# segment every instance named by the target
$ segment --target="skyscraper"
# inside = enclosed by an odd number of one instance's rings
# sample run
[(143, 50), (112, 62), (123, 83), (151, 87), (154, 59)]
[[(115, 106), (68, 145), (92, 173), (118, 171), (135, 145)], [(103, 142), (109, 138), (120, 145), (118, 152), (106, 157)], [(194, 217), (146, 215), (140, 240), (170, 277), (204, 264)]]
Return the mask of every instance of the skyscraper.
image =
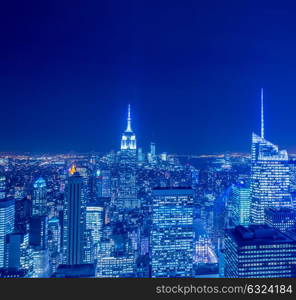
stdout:
[(30, 241), (30, 245), (34, 247), (36, 249), (34, 250), (40, 249), (45, 250), (43, 249), (47, 249), (48, 243), (48, 217), (46, 216), (32, 216), (30, 219), (30, 235), (29, 233)]
[(6, 235), (11, 233), (14, 231), (15, 213), (15, 203), (14, 199), (1, 199), (0, 202), (0, 268), (3, 268), (5, 265), (5, 251)]
[(46, 192), (46, 184), (45, 180), (41, 177), (35, 181), (35, 182), (33, 186), (34, 188), (33, 196), (32, 211), (32, 215), (35, 216), (42, 216), (47, 214)]
[(21, 269), (26, 270), (27, 277), (30, 277), (32, 275), (33, 267), (33, 263), (32, 250), (29, 245), (29, 233), (11, 233), (6, 236), (6, 260), (5, 264), (7, 268)]
[(231, 220), (229, 225), (234, 227), (239, 225), (248, 226), (250, 222), (250, 214), (251, 194), (250, 185), (244, 181), (240, 181), (240, 182), (233, 185), (231, 189), (230, 196), (230, 203), (227, 203), (227, 206), (231, 208), (231, 212), (230, 216), (229, 216)]
[(77, 171), (71, 176), (69, 176), (68, 182), (66, 188), (66, 201), (65, 222), (64, 220), (65, 228), (64, 233), (65, 245), (66, 259), (67, 265), (73, 265), (82, 263), (83, 255), (83, 232), (84, 234), (83, 218), (81, 213), (82, 195), (82, 191), (83, 179)]
[(152, 277), (192, 277), (193, 273), (193, 261), (194, 249), (193, 242), (194, 238), (193, 219), (193, 190), (190, 188), (154, 188), (153, 193), (152, 222), (151, 242), (152, 252)]
[(87, 230), (91, 230), (91, 234), (93, 239), (93, 243), (96, 244), (99, 242), (102, 236), (103, 217), (104, 210), (102, 206), (98, 204), (94, 203), (96, 204), (89, 204), (86, 208), (86, 228)]
[(111, 197), (111, 172), (110, 170), (98, 169), (96, 173), (95, 179), (96, 183), (96, 197), (99, 198), (103, 197), (106, 198)]
[(263, 89), (261, 92), (261, 137), (253, 133), (252, 138), (251, 165), (251, 189), (252, 193), (251, 212), (251, 222), (254, 224), (263, 224), (265, 221), (265, 209), (268, 207), (291, 207), (292, 204), (289, 192), (290, 176), (288, 162), (288, 154), (286, 150), (279, 150), (278, 146), (275, 145), (265, 139), (264, 134), (263, 94)]
[(296, 277), (296, 241), (288, 236), (266, 225), (252, 225), (248, 227), (238, 226), (234, 229), (226, 230), (225, 247), (225, 277), (230, 278), (269, 278)]
[(131, 150), (135, 151), (137, 148), (136, 136), (133, 131), (131, 125), (131, 109), (129, 104), (128, 106), (128, 114), (127, 123), (127, 127), (125, 131), (122, 135), (121, 142), (121, 150)]

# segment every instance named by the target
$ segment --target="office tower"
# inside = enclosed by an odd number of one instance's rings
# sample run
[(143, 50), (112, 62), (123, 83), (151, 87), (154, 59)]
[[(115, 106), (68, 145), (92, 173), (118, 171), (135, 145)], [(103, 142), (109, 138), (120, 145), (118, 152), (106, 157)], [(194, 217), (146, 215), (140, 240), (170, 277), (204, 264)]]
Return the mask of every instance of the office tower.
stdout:
[(65, 227), (64, 233), (66, 261), (68, 265), (82, 264), (83, 254), (83, 244), (84, 222), (83, 217), (81, 213), (82, 197), (82, 193), (83, 179), (77, 171), (71, 176), (69, 176), (68, 182), (66, 188), (66, 205), (64, 225)]
[(50, 277), (54, 278), (95, 278), (96, 276), (96, 268), (95, 264), (82, 264), (78, 265), (60, 265), (57, 269), (55, 273)]
[(50, 274), (53, 274), (56, 270), (58, 266), (61, 262), (61, 227), (60, 222), (58, 218), (53, 218), (48, 221), (48, 246), (49, 254), (50, 270)]
[(273, 207), (271, 208), (267, 208), (265, 212), (265, 223), (270, 226), (282, 232), (286, 232), (290, 230), (296, 229), (296, 212), (294, 209), (288, 208), (277, 208)]
[(266, 225), (251, 225), (248, 227), (238, 226), (234, 229), (226, 230), (225, 247), (225, 277), (232, 278), (271, 278), (294, 277), (296, 276), (296, 241), (288, 236)]
[(26, 270), (26, 276), (29, 277), (32, 275), (33, 269), (33, 263), (32, 250), (29, 244), (29, 233), (11, 233), (6, 236), (6, 250), (5, 257), (6, 255), (5, 264), (6, 268), (21, 269)]
[(243, 181), (240, 181), (240, 182), (233, 185), (231, 189), (229, 203), (227, 203), (227, 204), (230, 209), (230, 214), (229, 218), (230, 220), (230, 227), (234, 227), (239, 225), (248, 226), (250, 222), (250, 213), (251, 195), (251, 191), (250, 186), (247, 182)]
[(86, 228), (87, 230), (91, 230), (91, 234), (93, 239), (93, 244), (98, 244), (101, 239), (102, 235), (102, 231), (104, 215), (104, 211), (103, 207), (99, 204), (94, 203), (92, 204), (90, 203), (86, 208)]
[(51, 252), (60, 252), (61, 250), (61, 227), (60, 222), (58, 218), (53, 218), (48, 221), (48, 247)]
[(97, 170), (95, 178), (96, 184), (96, 196), (97, 198), (101, 198), (102, 197), (107, 198), (111, 197), (111, 171), (102, 169), (103, 170), (98, 169), (100, 170)]
[(152, 277), (191, 277), (193, 274), (193, 256), (194, 252), (193, 245), (194, 236), (193, 223), (193, 190), (190, 188), (155, 188), (152, 193), (153, 195), (152, 220), (151, 244), (152, 250)]
[(98, 272), (97, 277), (104, 278), (117, 278), (122, 277), (126, 278), (135, 277), (135, 258), (132, 256), (131, 256), (122, 255), (118, 256), (99, 257), (98, 262)]
[(32, 278), (48, 278), (50, 274), (49, 275), (50, 270), (49, 265), (49, 254), (48, 249), (34, 249), (32, 254), (33, 260), (33, 271)]
[(1, 175), (0, 178), (0, 199), (4, 199), (6, 196), (6, 179), (5, 175)]
[(18, 232), (27, 232), (29, 231), (30, 221), (32, 209), (32, 202), (31, 200), (27, 198), (23, 198), (23, 199), (15, 201), (15, 230)]
[(0, 202), (0, 268), (3, 268), (5, 265), (5, 253), (6, 235), (11, 233), (14, 231), (15, 213), (15, 203), (14, 199), (1, 199)]
[(46, 187), (46, 183), (44, 179), (40, 177), (35, 182), (33, 186), (34, 188), (32, 206), (32, 215), (35, 216), (40, 216), (45, 215), (47, 214), (47, 210), (46, 193), (47, 192)]
[(137, 149), (136, 136), (133, 131), (131, 125), (131, 112), (130, 105), (128, 105), (128, 114), (127, 123), (127, 127), (125, 131), (122, 135), (121, 142), (121, 151), (127, 150), (131, 150), (134, 151)]
[(30, 236), (30, 245), (34, 248), (43, 249), (47, 249), (48, 243), (48, 220), (47, 216), (32, 216), (30, 219), (30, 232), (29, 230)]
[(263, 224), (265, 220), (264, 212), (267, 207), (291, 207), (292, 204), (289, 189), (290, 177), (288, 161), (288, 155), (286, 150), (279, 150), (278, 146), (275, 145), (265, 139), (264, 134), (263, 93), (263, 89), (261, 92), (261, 137), (253, 133), (252, 138), (251, 169), (251, 191), (252, 195), (251, 210), (251, 222), (254, 224)]

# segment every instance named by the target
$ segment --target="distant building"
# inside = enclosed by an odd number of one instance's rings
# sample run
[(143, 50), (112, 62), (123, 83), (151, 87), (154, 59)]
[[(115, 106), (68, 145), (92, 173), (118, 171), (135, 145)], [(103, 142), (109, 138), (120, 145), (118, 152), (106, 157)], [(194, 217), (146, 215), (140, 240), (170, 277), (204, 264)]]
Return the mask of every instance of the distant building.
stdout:
[(154, 188), (153, 193), (152, 222), (151, 242), (152, 252), (152, 260), (151, 264), (152, 270), (152, 277), (192, 277), (193, 273), (193, 263), (194, 247), (193, 242), (194, 238), (193, 221), (193, 190), (189, 188)]
[(101, 169), (97, 170), (95, 178), (96, 182), (96, 194), (97, 198), (107, 198), (111, 197), (111, 171), (109, 170), (99, 170)]
[(126, 167), (120, 169), (119, 173), (118, 188), (118, 196), (115, 203), (118, 208), (121, 209), (131, 209), (138, 208), (140, 207), (140, 203), (137, 197), (136, 180), (136, 174), (134, 169), (130, 166), (124, 166)]
[(144, 156), (142, 148), (138, 148), (138, 162), (142, 163), (144, 160)]
[(271, 278), (294, 277), (296, 276), (296, 240), (266, 225), (252, 225), (248, 227), (238, 226), (234, 229), (230, 229), (226, 231), (225, 248), (225, 269), (224, 276), (230, 278)]
[(34, 188), (33, 196), (32, 213), (33, 216), (40, 216), (47, 215), (47, 208), (46, 195), (47, 191), (46, 188), (46, 184), (45, 180), (41, 177), (35, 181), (35, 182), (33, 186)]

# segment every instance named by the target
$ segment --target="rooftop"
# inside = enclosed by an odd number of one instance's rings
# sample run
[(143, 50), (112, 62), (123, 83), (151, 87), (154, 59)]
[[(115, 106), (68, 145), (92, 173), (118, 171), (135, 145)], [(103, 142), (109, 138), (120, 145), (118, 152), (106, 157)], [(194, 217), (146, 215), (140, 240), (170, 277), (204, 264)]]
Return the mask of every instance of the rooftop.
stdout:
[(249, 227), (245, 227), (240, 225), (233, 229), (227, 230), (227, 234), (233, 238), (239, 246), (250, 245), (276, 244), (289, 243), (295, 243), (296, 241), (287, 235), (282, 233), (279, 231), (267, 225), (250, 225)]

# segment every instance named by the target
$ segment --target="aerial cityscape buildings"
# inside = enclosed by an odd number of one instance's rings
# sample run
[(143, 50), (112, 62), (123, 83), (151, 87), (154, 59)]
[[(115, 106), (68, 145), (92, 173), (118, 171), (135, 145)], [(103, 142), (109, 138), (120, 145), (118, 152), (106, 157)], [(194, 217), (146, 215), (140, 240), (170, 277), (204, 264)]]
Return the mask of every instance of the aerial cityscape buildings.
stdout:
[(98, 153), (46, 155), (24, 155), (2, 154), (0, 161), (0, 277), (53, 278), (109, 278), (210, 277), (296, 277), (296, 174), (295, 159), (265, 138), (263, 91), (261, 89), (261, 135), (252, 133), (251, 154), (227, 153), (212, 155), (181, 155), (170, 153), (169, 149), (163, 153), (159, 153), (155, 141), (149, 141), (148, 151), (138, 145), (136, 135), (132, 128), (132, 109), (128, 104), (127, 126), (121, 137), (118, 150), (103, 154)]

